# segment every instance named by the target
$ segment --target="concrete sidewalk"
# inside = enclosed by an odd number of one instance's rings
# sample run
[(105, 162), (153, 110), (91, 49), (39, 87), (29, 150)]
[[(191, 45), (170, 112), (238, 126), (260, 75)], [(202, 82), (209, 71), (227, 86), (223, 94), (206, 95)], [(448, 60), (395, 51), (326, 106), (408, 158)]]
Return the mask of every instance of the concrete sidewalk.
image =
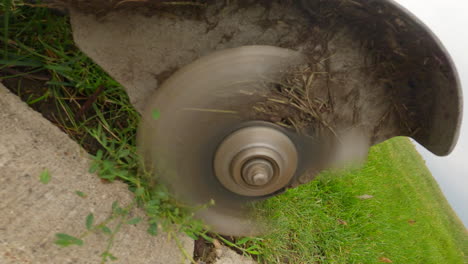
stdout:
[[(0, 84), (0, 250), (0, 263), (45, 263), (49, 264), (82, 263), (100, 263), (100, 254), (105, 251), (108, 239), (104, 234), (90, 234), (84, 240), (84, 245), (61, 248), (54, 244), (55, 233), (65, 233), (77, 236), (86, 230), (85, 219), (89, 213), (94, 213), (96, 224), (110, 215), (112, 202), (117, 201), (122, 205), (131, 203), (132, 197), (125, 184), (118, 182), (104, 185), (96, 175), (88, 173), (90, 162), (85, 152), (70, 138), (38, 113), (34, 111)], [(174, 240), (170, 240), (167, 234), (161, 233), (156, 237), (147, 234), (147, 224), (143, 221), (135, 226), (123, 225), (121, 231), (117, 233), (111, 253), (119, 259), (111, 263), (135, 264), (144, 263), (158, 264), (187, 263)], [(193, 255), (193, 241), (185, 236), (179, 236), (180, 241), (189, 255)], [(50, 173), (51, 179), (48, 184), (40, 183), (39, 176), (46, 168)], [(144, 213), (136, 208), (132, 214), (144, 217)], [(86, 198), (79, 197), (75, 191), (85, 192)]]

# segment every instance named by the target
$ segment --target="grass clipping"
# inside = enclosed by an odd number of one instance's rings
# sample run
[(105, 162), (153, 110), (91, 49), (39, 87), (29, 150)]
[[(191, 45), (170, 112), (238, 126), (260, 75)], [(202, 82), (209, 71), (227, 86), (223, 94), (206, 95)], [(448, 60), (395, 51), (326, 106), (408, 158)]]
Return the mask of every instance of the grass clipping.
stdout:
[(254, 105), (253, 109), (259, 118), (276, 124), (285, 128), (293, 130), (302, 135), (317, 137), (326, 134), (331, 134), (338, 136), (331, 124), (329, 124), (326, 117), (333, 112), (333, 104), (331, 97), (325, 98), (315, 93), (327, 86), (329, 77), (329, 73), (320, 69), (321, 65), (307, 64), (292, 68), (284, 73), (280, 81), (271, 84), (271, 93), (266, 96), (264, 100)]

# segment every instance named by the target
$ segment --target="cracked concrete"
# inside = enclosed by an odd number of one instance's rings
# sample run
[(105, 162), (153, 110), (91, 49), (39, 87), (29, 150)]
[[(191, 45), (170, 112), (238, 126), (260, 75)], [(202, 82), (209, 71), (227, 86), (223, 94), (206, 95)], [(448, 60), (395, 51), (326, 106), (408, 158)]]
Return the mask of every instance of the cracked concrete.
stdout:
[[(128, 205), (132, 200), (132, 195), (124, 183), (118, 182), (103, 184), (96, 175), (88, 173), (89, 161), (87, 154), (70, 138), (38, 113), (34, 111), (0, 84), (0, 124), (0, 212), (0, 264), (17, 263), (44, 263), (51, 264), (80, 263), (100, 263), (100, 254), (105, 250), (108, 239), (104, 234), (90, 234), (84, 240), (84, 245), (61, 248), (54, 244), (55, 234), (59, 232), (77, 236), (85, 231), (85, 217), (92, 212), (95, 216), (95, 222), (101, 221), (110, 215), (112, 202), (117, 201), (122, 205)], [(162, 231), (156, 238), (147, 234), (147, 224), (143, 221), (136, 225), (123, 225), (121, 231), (117, 233), (111, 253), (118, 258), (114, 263), (133, 263), (170, 264), (189, 263), (183, 256), (175, 241)], [(182, 235), (177, 238), (189, 256), (193, 254), (193, 240)], [(40, 183), (39, 176), (46, 168), (50, 173), (51, 179), (48, 184)], [(144, 213), (136, 208), (131, 214), (144, 217)], [(86, 198), (79, 197), (75, 191), (85, 192)]]

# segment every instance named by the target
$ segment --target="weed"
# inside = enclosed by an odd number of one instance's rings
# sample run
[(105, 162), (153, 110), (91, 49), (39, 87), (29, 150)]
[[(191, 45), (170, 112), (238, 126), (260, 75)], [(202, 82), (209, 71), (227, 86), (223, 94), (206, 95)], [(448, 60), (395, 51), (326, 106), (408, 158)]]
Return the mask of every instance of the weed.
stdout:
[[(85, 219), (85, 223), (86, 231), (77, 236), (61, 233), (57, 233), (56, 236), (55, 244), (62, 247), (77, 246), (82, 246), (85, 242), (85, 238), (91, 234), (101, 233), (108, 237), (107, 244), (101, 255), (101, 263), (105, 263), (109, 260), (115, 260), (118, 258), (112, 254), (111, 251), (114, 241), (115, 236), (124, 224), (133, 225), (139, 223), (141, 219), (137, 218), (130, 218), (130, 212), (134, 207), (135, 203), (130, 204), (124, 208), (120, 207), (116, 200), (112, 205), (112, 212), (106, 219), (99, 223), (95, 223), (95, 217), (93, 213), (89, 213)], [(109, 226), (115, 226), (111, 229)]]
[(82, 246), (83, 244), (83, 240), (80, 239), (70, 235), (62, 233), (57, 233), (56, 236), (57, 240), (54, 243), (62, 247), (67, 247), (73, 245)]
[(40, 182), (44, 184), (48, 184), (50, 182), (51, 178), (51, 176), (48, 170), (46, 168), (40, 175)]
[(263, 239), (259, 237), (255, 238), (249, 237), (245, 237), (238, 240), (234, 242), (232, 242), (219, 235), (216, 235), (217, 238), (221, 240), (224, 244), (231, 248), (236, 250), (242, 252), (243, 255), (248, 256), (256, 256), (260, 255), (262, 250), (263, 244)]
[(75, 194), (82, 198), (86, 198), (88, 196), (86, 194), (80, 191), (75, 191)]

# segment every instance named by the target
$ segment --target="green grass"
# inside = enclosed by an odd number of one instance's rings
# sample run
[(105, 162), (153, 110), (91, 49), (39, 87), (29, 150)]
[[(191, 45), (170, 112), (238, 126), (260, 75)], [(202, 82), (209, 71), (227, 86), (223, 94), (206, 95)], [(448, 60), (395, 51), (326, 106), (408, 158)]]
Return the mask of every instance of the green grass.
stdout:
[[(363, 168), (342, 172), (325, 172), (317, 180), (269, 200), (260, 206), (263, 215), (274, 220), (275, 231), (261, 240), (260, 259), (267, 263), (380, 263), (386, 258), (396, 263), (453, 264), (466, 262), (468, 239), (467, 232), (448, 204), (422, 159), (408, 139), (397, 138), (372, 148), (368, 161)], [(357, 198), (364, 195), (369, 195), (374, 197), (366, 200)]]
[[(236, 243), (224, 242), (248, 254), (256, 255), (262, 263), (380, 263), (386, 258), (396, 263), (424, 263), (451, 264), (466, 263), (467, 245), (467, 233), (451, 210), (425, 165), (408, 140), (396, 139), (373, 148), (368, 163), (360, 170), (323, 173), (317, 180), (269, 200), (258, 207), (260, 212), (275, 222), (274, 232), (261, 238), (241, 239)], [(172, 199), (163, 188), (139, 169), (139, 161), (135, 147), (135, 136), (140, 117), (130, 103), (123, 88), (74, 46), (67, 17), (59, 16), (46, 9), (24, 5), (21, 0), (4, 0), (0, 2), (1, 28), (0, 80), (6, 84), (27, 102), (82, 145), (93, 156), (94, 162), (91, 171), (96, 171), (103, 180), (123, 180), (135, 194), (137, 204), (146, 210), (152, 227), (148, 231), (156, 235), (155, 225), (162, 224), (169, 227), (172, 222), (181, 227), (173, 232), (183, 231), (192, 236), (204, 235), (203, 225), (192, 220), (185, 207)], [(73, 240), (65, 234), (61, 234), (62, 243), (76, 244), (78, 240)], [(363, 200), (356, 197), (364, 195), (373, 195), (372, 199)], [(87, 195), (76, 190), (70, 190), (77, 193), (77, 199)]]

